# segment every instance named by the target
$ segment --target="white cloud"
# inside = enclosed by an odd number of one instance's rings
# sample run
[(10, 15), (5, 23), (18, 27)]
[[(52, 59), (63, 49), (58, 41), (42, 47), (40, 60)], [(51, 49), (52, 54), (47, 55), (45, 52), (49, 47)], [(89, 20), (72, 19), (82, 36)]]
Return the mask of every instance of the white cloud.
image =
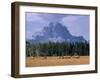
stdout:
[(39, 17), (40, 16), (36, 13), (30, 13), (32, 12), (28, 13), (30, 12), (26, 13), (26, 18), (28, 19), (25, 19), (29, 22), (39, 21), (44, 22), (43, 18)]
[(71, 16), (64, 17), (61, 22), (61, 23), (65, 25), (72, 35), (79, 36), (83, 36), (85, 39), (89, 40), (89, 16), (79, 15), (69, 15)]

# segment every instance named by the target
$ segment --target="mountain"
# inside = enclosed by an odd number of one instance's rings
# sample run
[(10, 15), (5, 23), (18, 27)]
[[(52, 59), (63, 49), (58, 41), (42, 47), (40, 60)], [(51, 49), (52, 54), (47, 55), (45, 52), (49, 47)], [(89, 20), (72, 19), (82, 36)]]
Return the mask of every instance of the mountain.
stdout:
[(53, 23), (51, 22), (48, 26), (44, 27), (42, 31), (38, 32), (36, 32), (35, 35), (34, 33), (32, 37), (33, 37), (32, 41), (31, 39), (30, 42), (35, 43), (41, 42), (39, 43), (50, 42), (48, 41), (53, 42), (82, 42), (87, 41), (81, 36), (77, 36), (79, 37), (75, 36), (71, 35), (71, 34), (68, 30), (66, 26), (65, 26), (60, 23)]

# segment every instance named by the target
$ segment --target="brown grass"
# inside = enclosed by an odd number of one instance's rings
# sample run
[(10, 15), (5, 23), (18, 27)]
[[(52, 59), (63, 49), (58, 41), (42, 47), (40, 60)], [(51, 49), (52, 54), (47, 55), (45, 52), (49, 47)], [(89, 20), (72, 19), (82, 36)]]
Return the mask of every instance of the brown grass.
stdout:
[(59, 59), (59, 57), (47, 57), (47, 59), (46, 59), (43, 57), (33, 57), (35, 58), (31, 57), (27, 57), (26, 60), (26, 67), (31, 67), (44, 66), (54, 66), (67, 65), (76, 65), (85, 64), (89, 64), (89, 56), (80, 56), (80, 58), (76, 57), (72, 57), (67, 56), (66, 55), (64, 59)]

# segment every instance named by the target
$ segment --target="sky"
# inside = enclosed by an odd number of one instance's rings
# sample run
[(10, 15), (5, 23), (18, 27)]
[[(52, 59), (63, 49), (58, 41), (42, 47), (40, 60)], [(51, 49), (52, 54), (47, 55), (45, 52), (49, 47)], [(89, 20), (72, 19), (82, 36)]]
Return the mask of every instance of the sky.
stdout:
[(89, 25), (90, 20), (89, 15), (80, 15), (76, 14), (78, 15), (74, 14), (57, 14), (43, 13), (26, 12), (25, 14), (26, 28), (26, 39), (32, 39), (32, 35), (36, 33), (35, 32), (41, 31), (44, 27), (45, 27), (51, 22), (59, 22), (63, 24), (65, 26), (66, 26), (70, 33), (74, 36), (82, 36), (85, 38), (83, 39), (89, 40), (89, 29), (90, 23)]

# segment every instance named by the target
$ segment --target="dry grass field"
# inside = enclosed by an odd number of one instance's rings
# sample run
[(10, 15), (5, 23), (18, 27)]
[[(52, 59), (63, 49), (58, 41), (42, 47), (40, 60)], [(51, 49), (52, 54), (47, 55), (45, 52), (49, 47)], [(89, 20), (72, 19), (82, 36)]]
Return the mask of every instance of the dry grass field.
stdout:
[(26, 67), (31, 67), (44, 66), (55, 66), (68, 65), (76, 65), (85, 64), (89, 64), (89, 56), (80, 56), (80, 58), (74, 57), (63, 56), (66, 58), (62, 59), (59, 59), (59, 57), (47, 57), (46, 59), (43, 57), (33, 57), (35, 58), (31, 57), (27, 57), (26, 60)]

